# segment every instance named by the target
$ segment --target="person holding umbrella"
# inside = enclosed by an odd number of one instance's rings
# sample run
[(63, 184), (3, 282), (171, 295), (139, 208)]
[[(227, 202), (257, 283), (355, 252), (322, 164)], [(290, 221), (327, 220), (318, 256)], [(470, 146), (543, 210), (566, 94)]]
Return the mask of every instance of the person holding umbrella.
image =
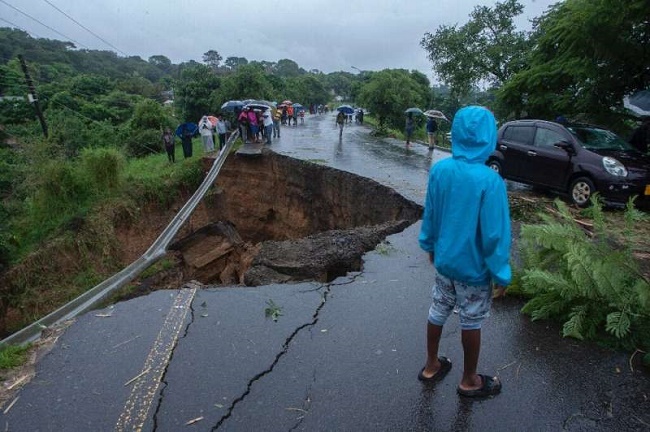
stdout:
[(344, 110), (339, 110), (339, 111), (336, 118), (336, 122), (339, 127), (339, 136), (341, 139), (344, 126), (346, 119), (346, 114), (342, 111)]
[(201, 119), (198, 125), (199, 131), (203, 144), (205, 152), (210, 152), (214, 151), (213, 131), (212, 133), (213, 126), (208, 117), (204, 115)]
[(438, 125), (433, 117), (428, 117), (426, 125), (426, 128), (428, 137), (429, 149), (433, 150), (435, 145), (437, 144), (436, 141), (436, 134), (438, 129)]
[(184, 157), (187, 158), (192, 157), (192, 138), (197, 131), (197, 127), (195, 123), (185, 122), (176, 129), (176, 133), (181, 139)]
[(412, 112), (408, 112), (407, 115), (405, 126), (406, 140), (406, 148), (409, 148), (412, 135), (414, 130), (415, 124)]
[(272, 142), (273, 127), (274, 123), (273, 117), (270, 108), (265, 110), (262, 114), (262, 118), (264, 130), (264, 135), (266, 140), (266, 144), (271, 144)]

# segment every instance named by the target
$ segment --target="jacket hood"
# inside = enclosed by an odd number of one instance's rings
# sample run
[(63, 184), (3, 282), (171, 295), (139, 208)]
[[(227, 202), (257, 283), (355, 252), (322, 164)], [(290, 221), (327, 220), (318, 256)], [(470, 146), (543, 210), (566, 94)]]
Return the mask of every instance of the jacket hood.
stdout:
[(473, 163), (485, 163), (496, 146), (497, 136), (497, 132), (496, 121), (493, 114), (486, 108), (478, 106), (468, 106), (459, 110), (454, 117), (451, 130), (452, 150), (452, 154), (455, 159), (461, 159)]

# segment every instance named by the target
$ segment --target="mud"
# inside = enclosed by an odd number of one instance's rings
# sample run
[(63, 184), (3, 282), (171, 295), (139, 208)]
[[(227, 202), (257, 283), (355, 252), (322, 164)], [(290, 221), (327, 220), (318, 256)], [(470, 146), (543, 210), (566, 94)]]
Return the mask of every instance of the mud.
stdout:
[[(181, 268), (185, 280), (197, 280), (206, 284), (242, 284), (253, 286), (282, 282), (311, 280), (329, 281), (347, 272), (361, 270), (363, 253), (375, 248), (386, 236), (401, 231), (421, 217), (422, 208), (394, 191), (372, 180), (324, 166), (283, 156), (266, 151), (262, 157), (230, 157), (224, 166), (213, 188), (204, 201), (205, 225), (172, 244), (170, 249), (177, 251), (182, 258)], [(205, 170), (209, 169), (212, 161), (205, 158)]]

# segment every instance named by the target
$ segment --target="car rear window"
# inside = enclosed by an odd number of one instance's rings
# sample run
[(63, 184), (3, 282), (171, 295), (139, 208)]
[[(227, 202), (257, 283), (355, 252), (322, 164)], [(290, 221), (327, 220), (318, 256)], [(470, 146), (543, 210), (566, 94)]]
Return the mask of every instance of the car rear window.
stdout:
[(510, 126), (505, 129), (503, 136), (503, 139), (509, 141), (528, 145), (532, 144), (534, 133), (534, 126)]
[(569, 131), (578, 139), (584, 148), (591, 150), (602, 150), (625, 151), (635, 151), (634, 147), (611, 131), (603, 129), (590, 127), (583, 127), (574, 126), (568, 127)]

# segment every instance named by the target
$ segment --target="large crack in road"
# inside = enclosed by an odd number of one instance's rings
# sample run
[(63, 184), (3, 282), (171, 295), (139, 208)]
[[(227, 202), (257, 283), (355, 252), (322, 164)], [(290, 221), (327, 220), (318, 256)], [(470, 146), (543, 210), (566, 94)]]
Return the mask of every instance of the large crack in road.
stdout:
[(252, 377), (247, 384), (245, 391), (239, 396), (233, 400), (227, 411), (211, 429), (213, 431), (218, 430), (232, 415), (237, 405), (244, 400), (250, 393), (254, 384), (259, 380), (271, 373), (284, 355), (288, 353), (291, 343), (300, 332), (306, 329), (310, 329), (318, 323), (320, 313), (327, 302), (328, 298), (333, 286), (339, 286), (353, 283), (361, 273), (353, 275), (343, 282), (333, 282), (322, 285), (312, 291), (324, 289), (320, 303), (312, 316), (312, 320), (298, 327), (288, 336), (283, 344), (280, 352), (275, 357), (273, 361), (268, 368)]

